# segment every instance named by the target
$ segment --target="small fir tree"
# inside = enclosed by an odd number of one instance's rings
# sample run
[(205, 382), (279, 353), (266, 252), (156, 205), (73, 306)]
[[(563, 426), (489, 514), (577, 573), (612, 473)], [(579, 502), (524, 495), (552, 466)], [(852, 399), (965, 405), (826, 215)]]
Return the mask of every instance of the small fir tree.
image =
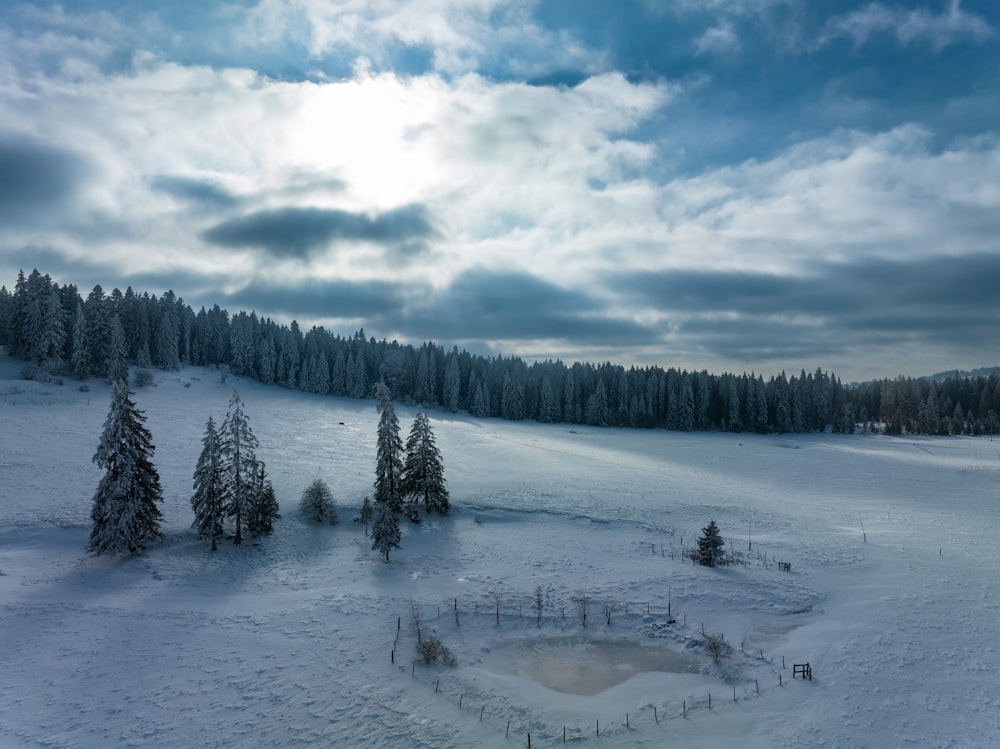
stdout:
[(203, 443), (203, 448), (194, 471), (194, 493), (191, 498), (191, 503), (195, 516), (192, 526), (201, 538), (211, 540), (211, 551), (217, 551), (217, 539), (223, 535), (226, 512), (223, 471), (218, 433), (211, 415), (207, 423)]
[(450, 507), (449, 494), (447, 488), (440, 454), (436, 446), (433, 432), (428, 417), (422, 409), (414, 421), (406, 443), (406, 455), (400, 486), (403, 496), (407, 498), (407, 510), (412, 520), (416, 517), (418, 504), (422, 504), (426, 513), (438, 512), (444, 515), (448, 514)]
[(702, 530), (702, 535), (698, 540), (697, 561), (704, 566), (714, 567), (722, 562), (724, 541), (720, 534), (719, 529), (714, 520), (711, 520), (709, 524)]
[(401, 536), (397, 515), (386, 502), (377, 502), (375, 505), (373, 526), (371, 535), (373, 540), (372, 549), (376, 550), (385, 555), (385, 562), (390, 560), (389, 554), (391, 549), (400, 547), (400, 540)]
[(94, 495), (91, 516), (93, 524), (88, 549), (96, 553), (135, 553), (146, 543), (160, 537), (159, 523), (162, 515), (157, 505), (162, 499), (160, 479), (151, 459), (155, 450), (149, 430), (144, 425), (147, 417), (137, 409), (125, 382), (116, 380), (112, 388), (110, 409), (93, 462), (106, 471)]
[(319, 523), (327, 522), (336, 525), (338, 521), (334, 497), (328, 485), (323, 479), (315, 479), (304, 491), (300, 503), (300, 510), (307, 518)]
[(264, 462), (258, 462), (256, 468), (256, 481), (255, 490), (247, 510), (246, 521), (247, 529), (254, 538), (264, 535), (269, 535), (273, 530), (273, 523), (280, 518), (279, 507), (272, 483), (267, 477)]
[(365, 496), (360, 509), (359, 515), (353, 521), (359, 523), (364, 523), (365, 527), (365, 535), (368, 536), (368, 526), (373, 517), (373, 509), (371, 501), (369, 497)]

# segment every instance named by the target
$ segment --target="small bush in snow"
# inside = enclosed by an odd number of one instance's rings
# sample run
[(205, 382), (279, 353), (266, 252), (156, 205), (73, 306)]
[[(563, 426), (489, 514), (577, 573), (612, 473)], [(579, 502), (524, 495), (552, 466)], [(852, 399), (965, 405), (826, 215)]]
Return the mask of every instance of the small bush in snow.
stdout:
[(443, 643), (438, 638), (431, 636), (426, 636), (417, 641), (417, 653), (421, 658), (423, 663), (428, 664), (441, 663), (445, 665), (452, 666), (456, 665), (456, 659)]
[(300, 504), (300, 510), (308, 519), (321, 523), (325, 521), (335, 525), (338, 521), (333, 495), (328, 485), (321, 479), (316, 479), (304, 490)]
[(723, 634), (714, 635), (712, 634), (705, 634), (704, 645), (711, 656), (714, 662), (718, 662), (722, 658), (728, 656), (731, 651), (730, 645), (726, 642)]
[(138, 370), (135, 375), (135, 383), (137, 387), (145, 387), (153, 384), (154, 379), (153, 374), (150, 370)]

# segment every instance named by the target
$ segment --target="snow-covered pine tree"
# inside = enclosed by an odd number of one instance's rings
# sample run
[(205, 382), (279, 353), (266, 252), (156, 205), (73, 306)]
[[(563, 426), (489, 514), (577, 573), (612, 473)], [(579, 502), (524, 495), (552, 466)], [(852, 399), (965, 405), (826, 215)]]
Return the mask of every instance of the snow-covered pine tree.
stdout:
[(399, 425), (387, 386), (380, 382), (376, 387), (377, 409), (380, 415), (377, 433), (377, 454), (376, 477), (374, 488), (374, 499), (376, 504), (387, 503), (395, 514), (402, 510), (403, 500), (400, 484), (403, 468), (402, 458), (403, 446), (399, 433)]
[(587, 423), (596, 426), (608, 426), (609, 422), (609, 410), (606, 389), (603, 378), (600, 378), (594, 391), (588, 400), (586, 409)]
[(155, 448), (149, 431), (144, 425), (147, 417), (137, 409), (126, 383), (120, 380), (113, 383), (110, 408), (93, 462), (105, 471), (93, 498), (91, 517), (93, 523), (88, 549), (99, 554), (134, 553), (146, 543), (160, 537), (159, 522), (162, 515), (156, 504), (162, 500), (160, 480), (152, 459)]
[(259, 444), (250, 427), (248, 418), (238, 392), (234, 389), (225, 419), (220, 430), (219, 438), (222, 463), (224, 500), (227, 515), (235, 518), (234, 544), (241, 545), (243, 538), (243, 524), (254, 502), (258, 489), (258, 464), (254, 453)]
[(424, 411), (420, 409), (409, 433), (405, 449), (406, 455), (402, 474), (400, 490), (407, 501), (407, 512), (411, 519), (416, 519), (418, 507), (422, 503), (426, 513), (438, 512), (445, 516), (449, 512), (450, 504), (441, 458), (428, 417)]
[(460, 387), (461, 375), (458, 358), (457, 348), (449, 355), (445, 372), (443, 390), (443, 402), (445, 409), (451, 412), (455, 412), (459, 409), (460, 401)]
[(81, 380), (87, 379), (91, 368), (86, 341), (86, 323), (84, 315), (82, 302), (78, 301), (76, 307), (72, 328), (70, 369), (74, 377)]
[(267, 476), (264, 462), (258, 462), (256, 466), (256, 481), (255, 490), (246, 514), (246, 521), (247, 529), (254, 538), (264, 535), (269, 535), (273, 530), (274, 521), (280, 519), (279, 507), (272, 483)]
[(119, 318), (117, 314), (111, 317), (110, 328), (110, 347), (103, 360), (107, 362), (107, 377), (110, 382), (128, 381), (128, 372), (127, 349), (123, 328)]
[(304, 491), (300, 503), (300, 510), (307, 518), (319, 523), (326, 522), (336, 525), (338, 521), (333, 494), (328, 485), (323, 479), (316, 478)]
[(191, 498), (191, 504), (196, 517), (192, 525), (197, 531), (200, 538), (212, 540), (211, 551), (217, 551), (217, 539), (223, 535), (226, 515), (222, 465), (218, 433), (211, 415), (207, 423), (203, 441), (203, 447), (194, 472), (194, 493)]
[(354, 375), (350, 395), (356, 398), (365, 398), (369, 391), (368, 388), (367, 369), (364, 354), (360, 351), (358, 351), (355, 361)]
[(720, 534), (719, 529), (714, 520), (711, 520), (709, 524), (702, 530), (702, 535), (698, 540), (697, 561), (704, 566), (715, 567), (722, 561), (724, 541)]
[(57, 284), (52, 284), (42, 300), (42, 335), (38, 352), (38, 359), (52, 370), (59, 369), (63, 363), (63, 353), (66, 341), (66, 316), (62, 308)]
[(538, 415), (537, 420), (543, 423), (551, 423), (557, 420), (556, 402), (555, 395), (550, 377), (547, 375), (543, 377), (540, 389), (540, 395)]
[(369, 497), (365, 496), (358, 515), (354, 520), (354, 522), (365, 524), (365, 535), (368, 536), (368, 526), (373, 518), (373, 509), (371, 501)]
[(398, 520), (398, 516), (391, 508), (387, 502), (376, 502), (375, 506), (372, 533), (373, 544), (371, 548), (385, 554), (385, 561), (389, 562), (389, 553), (392, 548), (399, 548), (401, 535)]
[(403, 448), (399, 433), (399, 427), (388, 389), (384, 383), (379, 383), (376, 387), (377, 407), (380, 417), (377, 434), (377, 449), (376, 476), (374, 488), (375, 508), (372, 534), (373, 542), (372, 548), (384, 553), (388, 562), (390, 548), (399, 548), (400, 536), (398, 515), (402, 508), (402, 494), (400, 490), (400, 480), (403, 466), (400, 456)]
[(503, 418), (513, 420), (521, 420), (525, 418), (525, 391), (524, 386), (516, 375), (512, 375), (509, 371), (504, 376), (501, 405), (501, 414)]

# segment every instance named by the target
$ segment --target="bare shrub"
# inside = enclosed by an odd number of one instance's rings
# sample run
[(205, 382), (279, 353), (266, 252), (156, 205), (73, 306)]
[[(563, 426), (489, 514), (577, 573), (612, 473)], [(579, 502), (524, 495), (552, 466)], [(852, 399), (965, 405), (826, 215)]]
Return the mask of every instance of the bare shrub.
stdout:
[(579, 592), (571, 597), (571, 601), (576, 604), (577, 612), (583, 627), (587, 627), (587, 622), (588, 606), (593, 597), (590, 594), (585, 592)]
[(154, 379), (153, 374), (150, 370), (143, 369), (136, 371), (134, 379), (137, 387), (145, 387), (153, 384)]
[(715, 663), (719, 662), (723, 658), (729, 655), (731, 651), (730, 645), (725, 641), (724, 634), (706, 634), (704, 637), (704, 645)]
[(454, 656), (438, 638), (433, 636), (425, 636), (418, 640), (416, 647), (418, 655), (424, 664), (430, 664), (441, 663), (448, 666), (454, 666), (457, 662)]

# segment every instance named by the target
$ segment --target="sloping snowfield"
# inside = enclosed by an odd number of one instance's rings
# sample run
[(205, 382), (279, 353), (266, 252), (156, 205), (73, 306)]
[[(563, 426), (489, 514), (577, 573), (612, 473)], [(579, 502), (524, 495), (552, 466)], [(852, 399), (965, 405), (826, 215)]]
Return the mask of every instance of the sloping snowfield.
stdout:
[[(90, 557), (85, 551), (91, 497), (101, 474), (91, 461), (107, 411), (109, 390), (102, 382), (50, 384), (18, 380), (19, 364), (0, 355), (0, 747), (510, 747), (573, 745), (596, 747), (1000, 747), (998, 655), (1000, 439), (800, 435), (772, 436), (630, 431), (482, 420), (430, 411), (455, 509), (452, 516), (404, 526), (402, 545), (387, 565), (372, 551), (363, 526), (351, 522), (374, 477), (375, 402), (312, 396), (220, 376), (207, 368), (155, 373), (155, 386), (137, 390), (136, 401), (147, 414), (164, 491), (165, 541), (137, 559)], [(207, 416), (222, 420), (233, 386), (239, 389), (283, 509), (273, 537), (237, 549), (227, 539), (215, 555), (189, 531), (191, 478)], [(714, 570), (694, 566), (680, 554), (714, 518), (731, 547), (745, 553), (747, 565)], [(302, 491), (317, 476), (329, 481), (342, 519), (337, 527), (310, 526), (295, 511)], [(456, 667), (415, 664), (416, 611), (422, 636), (438, 636), (458, 660)], [(734, 651), (716, 665), (703, 645), (702, 631), (724, 635)], [(793, 663), (812, 665), (813, 680), (793, 679)], [(404, 440), (415, 410), (397, 406)], [(589, 598), (586, 628), (581, 622), (580, 598)], [(534, 592), (544, 594), (540, 619)]]

